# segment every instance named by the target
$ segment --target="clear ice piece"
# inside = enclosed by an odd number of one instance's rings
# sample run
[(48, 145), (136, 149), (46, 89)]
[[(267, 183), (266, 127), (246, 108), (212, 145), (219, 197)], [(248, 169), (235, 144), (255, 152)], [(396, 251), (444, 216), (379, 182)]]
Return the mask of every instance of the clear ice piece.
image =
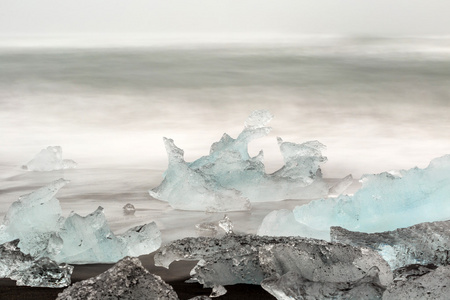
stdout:
[(45, 149), (42, 149), (34, 158), (21, 168), (26, 170), (33, 171), (49, 171), (67, 169), (75, 168), (78, 164), (74, 161), (69, 159), (62, 159), (62, 148), (59, 146), (49, 146)]
[(361, 279), (368, 275), (373, 267), (377, 267), (381, 286), (388, 286), (392, 281), (392, 272), (388, 264), (373, 250), (359, 248), (337, 243), (331, 243), (319, 240), (290, 237), (273, 237), (250, 235), (238, 235), (232, 234), (219, 238), (202, 237), (177, 240), (161, 248), (155, 255), (155, 265), (167, 268), (173, 261), (182, 260), (200, 260), (191, 273), (191, 278), (207, 287), (212, 287), (220, 285), (230, 285), (239, 283), (260, 284), (264, 278), (269, 278), (276, 275), (283, 275), (289, 272), (296, 272), (308, 280), (316, 282), (353, 282)]
[(351, 174), (348, 175), (340, 180), (330, 188), (329, 193), (329, 195), (336, 196), (342, 194), (353, 182), (353, 178)]
[(62, 220), (61, 214), (62, 212), (59, 200), (54, 197), (59, 190), (69, 182), (63, 179), (59, 179), (27, 195), (20, 196), (18, 200), (12, 203), (5, 216), (3, 223), (0, 227), (0, 243), (2, 243), (16, 239), (20, 239), (19, 246), (24, 253), (28, 253), (35, 257), (44, 252), (50, 237), (54, 232), (59, 231)]
[(243, 130), (235, 140), (225, 133), (220, 140), (212, 145), (209, 155), (202, 157), (191, 163), (184, 162), (184, 151), (177, 147), (171, 139), (163, 138), (169, 159), (169, 165), (162, 183), (157, 187), (149, 191), (150, 195), (154, 198), (168, 202), (173, 208), (189, 210), (218, 211), (249, 210), (251, 202), (277, 201), (288, 199), (307, 199), (318, 198), (328, 195), (329, 186), (322, 180), (320, 164), (326, 162), (326, 157), (322, 156), (321, 151), (325, 146), (317, 141), (312, 141), (301, 144), (284, 142), (279, 138), (280, 149), (285, 159), (285, 165), (279, 170), (272, 174), (266, 174), (263, 162), (263, 151), (254, 157), (250, 157), (248, 150), (248, 143), (255, 139), (266, 136), (272, 128), (266, 126), (273, 116), (268, 111), (255, 111), (248, 117)]
[(61, 216), (61, 209), (59, 201), (54, 197), (60, 188), (68, 182), (63, 179), (59, 179), (46, 186), (20, 198), (11, 205), (0, 228), (0, 244), (16, 239), (20, 239), (19, 246), (23, 252), (29, 254), (33, 257), (48, 257), (58, 262), (75, 263), (84, 263), (115, 262), (126, 256), (137, 256), (155, 251), (161, 244), (161, 236), (159, 230), (154, 222), (133, 228), (121, 235), (117, 236), (111, 231), (101, 208), (85, 217), (73, 213), (66, 219)]
[[(52, 258), (57, 261), (81, 264), (88, 263), (105, 262), (116, 262), (126, 256), (137, 256), (150, 253), (159, 248), (161, 244), (161, 234), (154, 222), (132, 228), (121, 235), (116, 235), (112, 232), (107, 222), (101, 206), (96, 211), (84, 217), (74, 213), (66, 219), (61, 230), (57, 235), (63, 242), (59, 252)], [(53, 247), (53, 240), (50, 240), (49, 247)]]
[(16, 280), (16, 284), (20, 286), (45, 287), (56, 288), (67, 287), (71, 282), (71, 275), (73, 270), (72, 266), (65, 264), (60, 264), (60, 265), (46, 257), (43, 257), (36, 260), (31, 256), (22, 252), (18, 246), (20, 240), (15, 240), (0, 245), (0, 278), (11, 278), (12, 280)]
[[(342, 195), (336, 198), (330, 198), (311, 201), (307, 204), (296, 207), (293, 211), (296, 221), (302, 224), (302, 227), (296, 226), (299, 230), (295, 235), (329, 239), (330, 227), (339, 226), (350, 230), (364, 232), (381, 232), (414, 225), (419, 223), (446, 220), (450, 215), (450, 169), (450, 154), (432, 160), (427, 168), (423, 169), (416, 168), (399, 171), (397, 176), (387, 172), (376, 175), (365, 176), (362, 180), (363, 186), (352, 196)], [(269, 233), (275, 235), (278, 233), (272, 231)], [(312, 236), (308, 234), (314, 233), (318, 234)]]
[(228, 215), (225, 215), (223, 219), (218, 222), (219, 227), (223, 229), (227, 235), (233, 233), (233, 224)]
[(151, 274), (148, 270), (144, 268), (138, 258), (126, 257), (115, 264), (114, 266), (103, 273), (95, 277), (75, 283), (58, 295), (58, 300), (63, 300), (70, 299), (74, 300), (97, 299), (120, 299), (125, 300), (146, 299), (175, 300), (179, 299), (173, 288), (162, 280), (159, 276)]
[(447, 265), (450, 261), (450, 255), (448, 250), (450, 249), (450, 221), (441, 221), (439, 222), (431, 222), (418, 224), (413, 226), (380, 233), (368, 233), (349, 231), (341, 227), (331, 227), (331, 240), (337, 242), (348, 244), (358, 247), (366, 247), (376, 250), (390, 265), (393, 270), (411, 264), (424, 264)]

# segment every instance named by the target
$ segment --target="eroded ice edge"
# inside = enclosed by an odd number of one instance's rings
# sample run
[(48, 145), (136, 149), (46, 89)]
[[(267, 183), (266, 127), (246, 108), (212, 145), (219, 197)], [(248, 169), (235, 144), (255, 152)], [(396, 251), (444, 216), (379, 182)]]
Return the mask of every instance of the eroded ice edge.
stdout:
[(34, 258), (47, 257), (57, 262), (84, 264), (89, 263), (107, 263), (116, 262), (126, 256), (137, 256), (155, 251), (161, 244), (161, 234), (154, 222), (132, 228), (120, 235), (116, 235), (111, 231), (101, 207), (92, 213), (84, 217), (72, 212), (67, 218), (61, 217), (61, 209), (59, 201), (55, 196), (59, 189), (63, 187), (68, 181), (60, 179), (50, 184), (20, 198), (12, 204), (5, 216), (3, 223), (0, 227), (0, 244), (17, 239), (21, 240), (19, 246), (22, 252), (29, 254)]
[(21, 167), (24, 169), (30, 171), (48, 171), (68, 169), (74, 168), (78, 165), (76, 162), (70, 159), (62, 159), (62, 148), (59, 146), (49, 146), (45, 149), (42, 149), (33, 159), (26, 164)]
[(329, 187), (323, 180), (320, 167), (327, 159), (320, 152), (326, 147), (318, 141), (311, 141), (300, 144), (285, 142), (278, 137), (279, 147), (284, 159), (284, 166), (272, 174), (266, 174), (262, 150), (256, 157), (250, 157), (248, 153), (248, 143), (255, 139), (266, 136), (272, 128), (265, 126), (274, 117), (268, 111), (260, 110), (252, 113), (245, 122), (245, 127), (235, 140), (225, 133), (222, 138), (211, 146), (209, 155), (202, 157), (191, 163), (184, 161), (184, 151), (176, 146), (173, 140), (164, 138), (164, 142), (169, 160), (169, 164), (162, 183), (157, 187), (149, 191), (150, 195), (157, 199), (169, 202), (172, 207), (185, 210), (230, 211), (249, 210), (251, 202), (277, 201), (288, 199), (316, 199), (328, 195)]
[[(182, 260), (200, 260), (191, 272), (191, 280), (213, 288), (213, 293), (219, 291), (223, 294), (225, 290), (222, 286), (240, 283), (251, 284), (261, 284), (264, 288), (275, 296), (290, 284), (300, 285), (308, 285), (311, 281), (318, 285), (325, 285), (326, 289), (315, 289), (308, 291), (309, 295), (323, 296), (337, 294), (357, 293), (361, 289), (373, 296), (366, 299), (374, 299), (373, 295), (380, 296), (386, 288), (392, 281), (392, 272), (388, 264), (378, 253), (373, 250), (319, 240), (296, 237), (262, 237), (254, 235), (238, 235), (232, 233), (220, 238), (202, 237), (180, 239), (162, 247), (155, 255), (155, 265), (167, 268), (173, 261)], [(292, 276), (302, 280), (290, 280)]]
[(364, 232), (381, 232), (410, 226), (420, 223), (446, 220), (450, 218), (450, 155), (433, 159), (425, 169), (414, 168), (409, 170), (402, 170), (395, 173), (386, 172), (376, 175), (367, 175), (362, 178), (362, 188), (352, 196), (342, 195), (336, 198), (330, 198), (312, 201), (306, 205), (298, 206), (292, 211), (283, 210), (271, 212), (263, 221), (258, 231), (258, 235), (293, 235), (318, 238), (330, 240), (330, 227), (339, 226), (350, 230)]

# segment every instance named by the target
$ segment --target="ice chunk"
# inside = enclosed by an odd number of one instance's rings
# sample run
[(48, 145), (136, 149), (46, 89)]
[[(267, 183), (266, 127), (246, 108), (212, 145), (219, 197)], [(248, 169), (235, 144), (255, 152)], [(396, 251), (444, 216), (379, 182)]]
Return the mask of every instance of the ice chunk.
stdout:
[(20, 286), (45, 287), (57, 288), (69, 286), (71, 282), (71, 275), (73, 270), (72, 266), (65, 264), (60, 264), (60, 265), (46, 257), (40, 258), (36, 260), (29, 254), (25, 254), (18, 248), (19, 240), (15, 240), (0, 245), (0, 278), (9, 278), (16, 280), (16, 284)]
[(376, 250), (390, 265), (394, 269), (411, 264), (424, 264), (447, 265), (450, 260), (449, 252), (450, 246), (450, 221), (443, 221), (439, 222), (423, 223), (409, 227), (397, 229), (392, 231), (377, 233), (366, 233), (349, 231), (341, 227), (331, 227), (331, 240), (359, 247), (367, 247)]
[(200, 260), (191, 273), (192, 279), (202, 284), (206, 287), (216, 287), (222, 285), (230, 285), (239, 283), (260, 284), (264, 278), (270, 278), (276, 275), (281, 276), (289, 272), (294, 272), (311, 281), (318, 282), (352, 282), (360, 280), (372, 272), (370, 270), (375, 266), (379, 271), (380, 284), (386, 286), (392, 282), (392, 273), (387, 263), (373, 250), (357, 248), (347, 245), (319, 240), (289, 237), (284, 238), (250, 235), (240, 235), (230, 234), (220, 238), (211, 238), (203, 237), (182, 239), (170, 243), (159, 250), (155, 256), (155, 265), (167, 267), (175, 260)]
[(223, 219), (218, 222), (219, 227), (223, 229), (227, 235), (233, 233), (233, 224), (230, 219), (226, 214)]
[[(414, 168), (407, 171), (403, 170), (399, 172), (402, 176), (395, 176), (387, 172), (376, 175), (365, 176), (362, 180), (364, 186), (352, 196), (342, 195), (336, 198), (331, 198), (312, 201), (306, 205), (298, 206), (293, 210), (296, 221), (304, 225), (305, 230), (298, 226), (297, 236), (307, 236), (314, 231), (318, 234), (311, 237), (323, 238), (330, 234), (329, 227), (338, 226), (351, 230), (366, 232), (380, 232), (413, 225), (418, 223), (445, 220), (450, 217), (450, 168), (450, 154), (431, 161), (428, 167), (424, 169)], [(277, 233), (269, 230), (268, 234), (276, 235)]]
[(318, 282), (309, 280), (295, 272), (289, 272), (283, 275), (265, 279), (261, 284), (262, 287), (279, 300), (306, 299), (356, 299), (361, 300), (365, 299), (370, 300), (377, 299), (381, 299), (386, 288), (379, 283), (378, 272), (377, 268), (373, 267), (366, 276), (356, 281), (350, 282)]
[(159, 230), (154, 222), (130, 229), (122, 235), (116, 236), (110, 229), (107, 223), (101, 207), (85, 218), (73, 213), (66, 219), (62, 217), (59, 201), (54, 197), (58, 190), (68, 182), (61, 179), (20, 198), (12, 204), (5, 217), (4, 223), (0, 227), (0, 244), (15, 239), (20, 239), (20, 247), (24, 253), (30, 254), (34, 257), (48, 257), (58, 262), (77, 263), (115, 262), (126, 256), (137, 256), (155, 251), (161, 245), (161, 238)]
[(69, 182), (63, 179), (59, 179), (27, 195), (20, 196), (18, 200), (12, 203), (5, 216), (3, 224), (0, 227), (0, 243), (2, 243), (16, 239), (20, 239), (19, 246), (23, 252), (28, 253), (35, 257), (42, 253), (47, 246), (48, 241), (53, 232), (59, 231), (62, 222), (61, 211), (59, 200), (55, 198), (56, 193)]
[[(133, 228), (121, 235), (116, 236), (111, 230), (108, 225), (101, 206), (96, 211), (84, 217), (74, 213), (66, 219), (60, 232), (55, 235), (56, 239), (51, 239), (48, 244), (51, 247), (60, 249), (57, 254), (51, 257), (57, 261), (62, 261), (80, 264), (84, 263), (105, 262), (116, 262), (125, 256), (137, 256), (150, 253), (158, 249), (161, 244), (161, 236), (159, 230), (154, 222)], [(58, 245), (62, 239), (62, 247)]]
[(441, 266), (436, 269), (432, 266), (424, 266), (417, 265), (413, 266), (409, 266), (396, 271), (396, 279), (392, 285), (383, 293), (383, 300), (412, 299), (439, 299), (444, 300), (449, 298), (450, 292), (450, 266)]
[(334, 185), (330, 188), (329, 193), (331, 195), (339, 195), (343, 193), (353, 182), (353, 178), (351, 174), (348, 175), (340, 180)]
[(126, 257), (114, 265), (114, 266), (98, 276), (76, 283), (69, 287), (59, 294), (57, 299), (62, 300), (70, 299), (74, 300), (97, 299), (121, 299), (126, 300), (145, 299), (178, 300), (178, 297), (171, 286), (166, 283), (158, 276), (152, 274), (144, 268), (138, 258), (134, 258)]
[(123, 208), (124, 215), (134, 215), (135, 211), (135, 209), (134, 205), (133, 205), (129, 203), (127, 203)]
[(31, 171), (49, 171), (67, 169), (75, 168), (77, 165), (75, 161), (68, 159), (62, 159), (62, 148), (59, 146), (50, 146), (45, 149), (42, 149), (33, 159), (23, 166), (23, 170), (24, 169)]
[(191, 163), (184, 162), (184, 152), (174, 144), (172, 139), (163, 138), (169, 158), (169, 165), (162, 183), (157, 187), (150, 191), (150, 195), (158, 200), (168, 201), (171, 206), (178, 209), (195, 210), (227, 211), (238, 210), (248, 210), (250, 206), (249, 202), (274, 201), (288, 199), (306, 199), (317, 198), (327, 195), (329, 187), (321, 178), (320, 164), (326, 161), (326, 157), (322, 156), (321, 151), (324, 147), (321, 143), (314, 141), (298, 144), (284, 142), (279, 138), (280, 149), (285, 159), (285, 165), (279, 170), (272, 174), (266, 174), (263, 162), (263, 151), (254, 157), (250, 157), (248, 150), (248, 145), (252, 140), (265, 136), (270, 132), (271, 128), (266, 126), (273, 116), (269, 112), (263, 110), (253, 112), (246, 121), (244, 129), (235, 140), (225, 133), (221, 139), (212, 145), (208, 156), (202, 157)]

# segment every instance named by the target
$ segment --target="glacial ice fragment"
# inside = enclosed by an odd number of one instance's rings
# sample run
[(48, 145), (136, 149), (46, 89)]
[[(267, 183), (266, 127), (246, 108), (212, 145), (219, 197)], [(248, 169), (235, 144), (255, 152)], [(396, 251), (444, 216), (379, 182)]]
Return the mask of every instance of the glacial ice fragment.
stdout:
[(316, 140), (300, 144), (285, 142), (278, 138), (279, 146), (285, 162), (283, 167), (272, 174), (266, 174), (263, 162), (263, 151), (254, 157), (250, 157), (248, 150), (248, 143), (255, 139), (266, 136), (272, 128), (265, 126), (273, 117), (268, 111), (260, 110), (252, 113), (245, 123), (245, 127), (235, 140), (225, 133), (219, 142), (212, 144), (209, 155), (202, 157), (191, 163), (184, 162), (184, 152), (174, 144), (172, 139), (163, 138), (169, 158), (169, 165), (162, 183), (149, 192), (152, 197), (168, 202), (174, 208), (189, 210), (204, 210), (219, 211), (248, 210), (251, 202), (275, 201), (289, 199), (305, 199), (318, 198), (327, 195), (329, 187), (321, 178), (320, 164), (325, 162), (326, 158), (321, 153), (325, 146)]
[(132, 228), (121, 235), (115, 235), (108, 226), (102, 207), (100, 207), (95, 211), (85, 217), (73, 213), (66, 219), (60, 231), (53, 236), (48, 243), (49, 247), (60, 249), (57, 253), (49, 256), (58, 261), (63, 261), (78, 264), (100, 262), (116, 262), (126, 256), (137, 256), (150, 253), (158, 249), (161, 244), (161, 236), (159, 230), (154, 222)]
[(46, 257), (35, 259), (30, 255), (22, 252), (18, 246), (20, 240), (15, 240), (0, 245), (0, 278), (10, 278), (16, 281), (16, 285), (23, 286), (42, 287), (59, 288), (68, 286), (71, 282), (71, 275), (73, 270), (72, 266), (65, 264), (60, 264), (60, 265)]
[(168, 267), (173, 261), (182, 260), (200, 260), (191, 273), (192, 280), (197, 281), (207, 287), (215, 287), (240, 283), (259, 284), (266, 278), (283, 275), (289, 272), (294, 272), (311, 281), (318, 282), (354, 282), (360, 280), (373, 272), (372, 268), (377, 267), (381, 286), (388, 286), (392, 280), (392, 272), (386, 262), (373, 250), (359, 248), (337, 243), (331, 243), (320, 240), (290, 237), (273, 237), (250, 235), (241, 235), (229, 234), (222, 238), (211, 238), (207, 237), (189, 238), (174, 241), (158, 250), (154, 258), (157, 266)]
[(450, 266), (441, 266), (435, 269), (435, 267), (431, 266), (412, 265), (396, 270), (396, 278), (393, 284), (383, 293), (383, 300), (414, 299), (444, 300), (449, 299), (450, 291)]
[(69, 287), (59, 294), (57, 300), (63, 300), (70, 299), (75, 300), (98, 299), (120, 299), (124, 300), (147, 299), (170, 300), (178, 300), (178, 297), (173, 288), (162, 280), (159, 276), (151, 274), (148, 270), (144, 268), (138, 258), (126, 257), (115, 264), (114, 266), (98, 276), (76, 283)]
[(318, 282), (309, 280), (295, 272), (289, 272), (281, 276), (275, 276), (271, 278), (264, 279), (261, 285), (263, 288), (279, 300), (306, 299), (327, 299), (342, 300), (346, 299), (363, 300), (367, 300), (382, 299), (382, 295), (386, 288), (379, 283), (378, 275), (378, 271), (375, 266), (367, 275), (357, 281), (349, 282)]
[(353, 178), (351, 174), (348, 175), (340, 180), (330, 188), (329, 193), (329, 195), (337, 195), (335, 196), (342, 194), (353, 182)]
[(127, 203), (123, 208), (124, 215), (134, 215), (136, 209), (135, 209), (134, 205), (133, 205), (129, 203)]
[[(351, 230), (363, 232), (380, 232), (413, 225), (418, 223), (445, 220), (450, 218), (450, 166), (450, 154), (432, 160), (427, 168), (423, 169), (415, 168), (406, 171), (402, 170), (396, 176), (386, 172), (376, 175), (362, 177), (363, 186), (352, 196), (342, 195), (336, 198), (330, 198), (312, 201), (305, 205), (297, 206), (293, 211), (296, 221), (304, 226), (298, 226), (294, 223), (297, 229), (296, 235), (329, 239), (330, 226), (339, 226)], [(261, 227), (266, 228), (265, 234), (277, 235), (277, 231), (271, 230), (264, 219)], [(270, 222), (275, 223), (272, 215)]]
[(42, 149), (33, 159), (23, 166), (23, 170), (24, 169), (31, 171), (49, 171), (67, 169), (75, 168), (78, 164), (74, 161), (69, 159), (62, 159), (62, 148), (59, 146), (49, 146), (45, 149)]
[(136, 256), (152, 252), (159, 248), (161, 241), (160, 232), (154, 222), (133, 228), (121, 235), (115, 236), (106, 222), (106, 218), (101, 207), (85, 218), (73, 213), (66, 219), (61, 216), (61, 208), (58, 200), (54, 197), (60, 188), (68, 182), (64, 179), (60, 179), (27, 195), (22, 196), (11, 205), (0, 228), (0, 244), (16, 239), (20, 239), (19, 246), (23, 252), (35, 257), (48, 257), (58, 262), (77, 263), (115, 262), (126, 256)]
[(400, 267), (412, 264), (425, 264), (446, 265), (450, 263), (450, 221), (441, 221), (439, 222), (423, 223), (408, 227), (380, 233), (366, 233), (349, 231), (341, 227), (331, 227), (331, 240), (334, 241), (352, 245), (356, 247), (366, 247), (376, 250), (390, 265), (392, 269), (396, 269)]

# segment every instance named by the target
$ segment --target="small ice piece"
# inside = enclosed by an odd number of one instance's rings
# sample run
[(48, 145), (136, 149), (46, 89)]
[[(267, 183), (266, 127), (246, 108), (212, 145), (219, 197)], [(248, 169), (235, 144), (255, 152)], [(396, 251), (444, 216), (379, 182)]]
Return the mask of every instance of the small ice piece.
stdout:
[(396, 279), (392, 285), (383, 293), (383, 300), (412, 299), (426, 299), (433, 300), (437, 299), (444, 300), (449, 299), (450, 291), (450, 266), (441, 266), (435, 269), (433, 266), (425, 266), (415, 265), (396, 270)]
[(30, 255), (22, 252), (18, 246), (20, 240), (15, 240), (0, 245), (0, 278), (10, 278), (15, 281), (18, 286), (46, 287), (55, 288), (67, 287), (71, 282), (71, 275), (73, 270), (72, 266), (65, 264), (60, 264), (60, 265), (46, 257), (43, 257), (36, 260)]
[(154, 222), (132, 228), (123, 234), (117, 236), (112, 232), (107, 223), (101, 207), (85, 218), (73, 213), (66, 219), (61, 216), (61, 209), (59, 201), (54, 197), (60, 188), (68, 182), (64, 179), (60, 179), (27, 195), (21, 196), (18, 201), (14, 202), (9, 209), (0, 228), (0, 244), (16, 239), (20, 239), (19, 246), (23, 252), (29, 254), (33, 257), (48, 257), (58, 262), (75, 263), (100, 263), (115, 262), (126, 256), (137, 256), (150, 253), (159, 248), (161, 244), (161, 234)]
[(226, 234), (232, 234), (233, 232), (233, 224), (228, 215), (224, 215), (224, 218), (218, 222), (219, 227), (223, 229), (224, 230)]
[(336, 196), (342, 194), (353, 182), (353, 178), (351, 174), (348, 175), (340, 180), (334, 185), (330, 188), (329, 192), (329, 196), (330, 195)]
[(273, 237), (250, 235), (240, 235), (230, 234), (220, 238), (211, 238), (207, 237), (189, 238), (174, 241), (161, 248), (154, 257), (156, 266), (168, 267), (173, 261), (182, 260), (200, 260), (191, 273), (192, 280), (201, 283), (205, 287), (223, 286), (241, 283), (252, 284), (260, 284), (264, 278), (270, 278), (276, 275), (283, 275), (289, 272), (296, 272), (308, 280), (316, 282), (354, 282), (360, 280), (373, 272), (372, 268), (377, 267), (381, 286), (388, 286), (392, 281), (392, 272), (388, 264), (373, 250), (319, 240), (291, 237)]
[(59, 146), (49, 146), (45, 149), (42, 149), (34, 158), (21, 168), (26, 170), (33, 171), (49, 171), (67, 169), (75, 168), (78, 164), (74, 161), (69, 159), (62, 159), (62, 148)]
[(272, 119), (273, 115), (267, 111), (261, 110), (252, 113), (245, 123), (245, 127), (236, 140), (225, 133), (218, 142), (212, 144), (209, 155), (200, 158), (191, 163), (187, 163), (184, 159), (184, 152), (174, 144), (174, 140), (163, 138), (169, 159), (169, 165), (162, 183), (157, 187), (149, 191), (150, 195), (157, 199), (168, 202), (173, 208), (188, 210), (225, 211), (248, 210), (251, 202), (278, 201), (288, 199), (315, 199), (328, 195), (329, 186), (322, 180), (320, 164), (325, 162), (326, 158), (321, 153), (325, 146), (316, 140), (300, 144), (285, 142), (278, 138), (280, 149), (285, 161), (284, 167), (272, 174), (266, 174), (263, 160), (264, 156), (262, 150), (256, 157), (250, 157), (248, 150), (248, 145), (252, 140), (266, 136), (272, 129), (265, 125)]
[(129, 203), (127, 203), (123, 208), (124, 215), (133, 215), (135, 214), (135, 210), (136, 210), (134, 206), (135, 205), (133, 205)]
[[(297, 226), (299, 230), (295, 235), (306, 236), (315, 231), (317, 235), (311, 237), (321, 238), (329, 236), (331, 226), (339, 226), (351, 230), (363, 232), (381, 232), (414, 225), (419, 223), (446, 220), (450, 215), (450, 169), (450, 154), (432, 160), (427, 168), (423, 169), (416, 168), (399, 171), (402, 176), (396, 176), (386, 172), (376, 175), (364, 176), (362, 180), (363, 186), (352, 196), (342, 195), (336, 198), (330, 198), (311, 201), (307, 204), (296, 207), (293, 211), (296, 222), (301, 223), (304, 230)], [(269, 233), (275, 235), (278, 233), (272, 231)]]
[(218, 297), (219, 297), (226, 294), (227, 292), (227, 291), (223, 286), (219, 285), (213, 287), (212, 292), (210, 296), (211, 298)]
[(410, 264), (424, 264), (447, 265), (450, 259), (448, 249), (450, 249), (450, 219), (449, 221), (431, 222), (418, 224), (413, 226), (380, 233), (368, 233), (349, 231), (341, 227), (331, 227), (331, 240), (337, 242), (348, 244), (358, 247), (367, 247), (376, 250), (390, 265), (393, 270)]
[(381, 299), (386, 288), (379, 283), (378, 272), (377, 268), (373, 267), (366, 276), (356, 281), (348, 282), (318, 282), (309, 280), (295, 272), (289, 272), (281, 276), (278, 275), (271, 278), (264, 279), (261, 285), (263, 288), (279, 300), (306, 299), (358, 299), (365, 300)]
[(58, 295), (57, 300), (63, 300), (70, 299), (74, 300), (97, 299), (121, 299), (125, 300), (146, 299), (175, 300), (179, 299), (172, 287), (166, 283), (158, 276), (150, 273), (142, 264), (138, 258), (125, 257), (114, 265), (114, 266), (98, 276), (76, 283), (66, 289)]

